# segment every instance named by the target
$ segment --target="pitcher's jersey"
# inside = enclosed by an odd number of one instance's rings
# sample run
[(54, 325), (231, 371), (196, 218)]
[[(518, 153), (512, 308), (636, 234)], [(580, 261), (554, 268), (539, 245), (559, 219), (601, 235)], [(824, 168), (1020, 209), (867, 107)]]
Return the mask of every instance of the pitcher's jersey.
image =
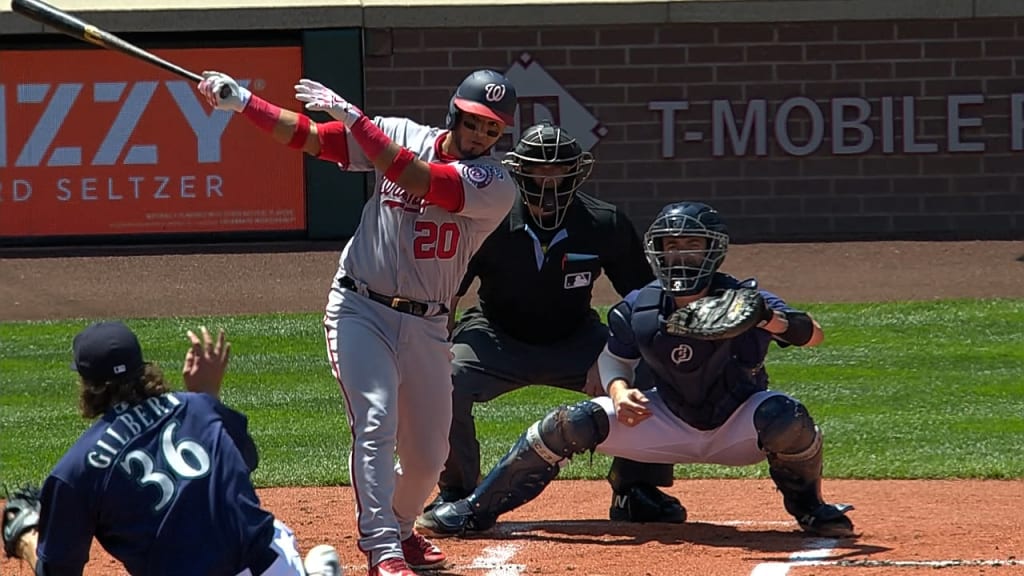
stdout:
[(249, 476), (258, 461), (256, 448), (248, 433), (246, 417), (206, 394), (166, 393), (132, 406), (122, 404), (112, 409), (87, 430), (59, 462), (43, 484), (38, 555), (50, 573), (80, 574), (88, 559), (93, 537), (132, 574), (161, 575), (234, 575), (248, 568), (265, 568), (274, 557), (266, 558), (274, 535), (273, 516), (261, 508)]
[[(462, 209), (454, 213), (409, 196), (404, 189), (385, 179), (378, 171), (374, 193), (365, 205), (358, 228), (340, 256), (338, 276), (349, 274), (375, 292), (427, 302), (448, 304), (456, 292), (471, 258), (487, 237), (508, 214), (518, 194), (516, 185), (499, 161), (491, 157), (452, 161), (442, 157), (440, 145), (446, 132), (438, 128), (423, 126), (408, 119), (376, 117), (373, 122), (388, 136), (426, 162), (447, 162), (455, 165), (461, 177), (464, 193)], [(342, 168), (353, 171), (369, 171), (375, 169), (351, 136), (347, 133), (350, 164)]]

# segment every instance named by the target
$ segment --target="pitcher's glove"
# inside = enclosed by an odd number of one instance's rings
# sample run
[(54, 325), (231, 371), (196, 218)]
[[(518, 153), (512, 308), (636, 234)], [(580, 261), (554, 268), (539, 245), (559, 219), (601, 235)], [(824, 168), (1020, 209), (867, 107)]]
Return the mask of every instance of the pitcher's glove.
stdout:
[(3, 508), (2, 533), (5, 553), (10, 558), (17, 558), (17, 549), (19, 540), (24, 533), (38, 526), (41, 508), (40, 499), (40, 492), (37, 487), (25, 486), (6, 493), (6, 502)]
[(668, 334), (700, 340), (719, 340), (733, 338), (760, 324), (771, 320), (773, 313), (758, 290), (746, 288), (727, 289), (719, 294), (703, 297), (672, 313), (665, 321), (665, 330)]

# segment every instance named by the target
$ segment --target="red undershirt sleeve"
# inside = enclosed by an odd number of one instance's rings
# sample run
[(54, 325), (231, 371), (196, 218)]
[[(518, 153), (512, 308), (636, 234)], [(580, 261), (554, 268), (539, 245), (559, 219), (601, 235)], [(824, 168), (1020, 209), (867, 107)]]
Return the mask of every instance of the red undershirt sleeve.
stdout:
[(463, 209), (465, 198), (465, 192), (462, 179), (456, 166), (451, 164), (440, 164), (430, 163), (430, 183), (428, 191), (423, 199), (452, 213), (458, 213)]

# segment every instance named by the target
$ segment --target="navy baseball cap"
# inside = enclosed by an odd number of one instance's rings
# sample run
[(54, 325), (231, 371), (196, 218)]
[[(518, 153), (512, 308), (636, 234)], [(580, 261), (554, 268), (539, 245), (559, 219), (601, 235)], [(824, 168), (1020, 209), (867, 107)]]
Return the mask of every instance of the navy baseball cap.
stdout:
[(96, 322), (75, 335), (73, 342), (73, 361), (71, 368), (79, 373), (83, 378), (94, 381), (106, 381), (134, 373), (145, 365), (140, 344), (136, 336), (127, 326), (120, 322)]

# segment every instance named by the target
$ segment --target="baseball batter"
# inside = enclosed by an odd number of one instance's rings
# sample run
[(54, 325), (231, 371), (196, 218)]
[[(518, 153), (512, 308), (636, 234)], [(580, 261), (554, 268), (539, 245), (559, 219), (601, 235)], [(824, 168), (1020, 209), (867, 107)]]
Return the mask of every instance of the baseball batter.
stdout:
[(87, 327), (73, 339), (74, 366), (80, 377), (80, 407), (83, 417), (97, 419), (59, 461), (39, 491), (27, 489), (9, 494), (3, 512), (3, 537), (6, 554), (26, 561), (37, 575), (82, 575), (94, 537), (131, 575), (341, 576), (340, 562), (333, 547), (318, 546), (309, 551), (304, 568), (292, 531), (261, 506), (250, 477), (258, 462), (257, 450), (247, 430), (247, 417), (219, 402), (222, 378), (231, 352), (222, 330), (216, 343), (204, 327), (201, 339), (192, 331), (182, 373), (187, 393), (170, 393), (160, 368), (145, 361), (137, 336), (121, 322), (99, 322)]
[[(599, 359), (601, 381), (609, 395), (556, 409), (530, 427), (469, 498), (435, 507), (420, 526), (437, 534), (462, 534), (469, 525), (492, 526), (499, 515), (536, 497), (573, 455), (592, 450), (645, 462), (716, 464), (734, 466), (751, 465), (767, 459), (771, 477), (782, 494), (784, 506), (804, 531), (827, 537), (853, 536), (853, 524), (846, 515), (851, 506), (826, 504), (821, 497), (822, 434), (802, 403), (785, 394), (767, 389), (768, 378), (764, 362), (771, 341), (783, 346), (815, 346), (823, 340), (823, 330), (808, 314), (787, 306), (781, 298), (765, 290), (756, 325), (726, 339), (705, 340), (666, 333), (665, 320), (676, 310), (706, 296), (741, 287), (756, 289), (756, 280), (741, 281), (717, 271), (727, 253), (729, 234), (718, 212), (703, 203), (685, 202), (665, 206), (645, 235), (645, 253), (658, 280), (630, 294), (609, 312), (609, 341)], [(642, 358), (650, 367), (657, 386), (647, 392), (634, 388), (634, 369)]]
[[(237, 111), (286, 145), (339, 165), (343, 170), (376, 171), (376, 189), (364, 208), (358, 229), (341, 254), (338, 272), (331, 287), (324, 322), (329, 360), (345, 398), (353, 440), (349, 466), (356, 498), (360, 547), (367, 555), (371, 576), (414, 575), (410, 568), (436, 568), (446, 563), (445, 555), (412, 527), (440, 472), (448, 452), (448, 433), (452, 412), (447, 307), (466, 272), (470, 257), (511, 209), (518, 191), (505, 168), (488, 154), (515, 117), (517, 101), (514, 86), (500, 73), (482, 69), (467, 76), (450, 100), (445, 129), (428, 127), (404, 118), (370, 118), (324, 85), (303, 78), (294, 89), (307, 110), (327, 112), (336, 122), (312, 123), (306, 115), (283, 110), (246, 90), (225, 74), (209, 71), (198, 88), (217, 109)], [(231, 88), (228, 98), (219, 96), (223, 86)]]

